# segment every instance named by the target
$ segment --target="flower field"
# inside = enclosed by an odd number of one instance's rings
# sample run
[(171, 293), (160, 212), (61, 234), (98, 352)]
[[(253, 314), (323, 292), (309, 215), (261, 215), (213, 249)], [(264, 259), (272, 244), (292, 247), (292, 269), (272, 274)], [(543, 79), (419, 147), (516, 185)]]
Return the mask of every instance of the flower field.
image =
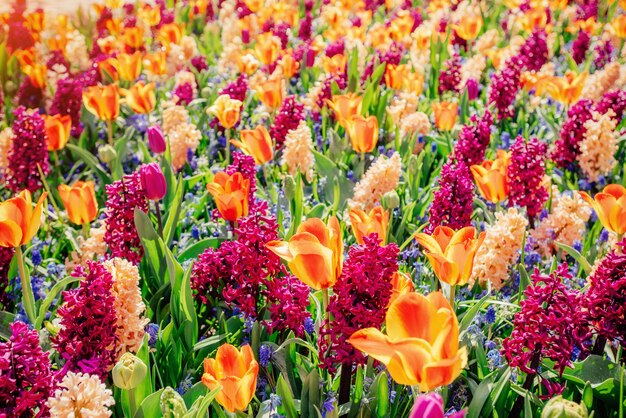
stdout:
[(104, 0), (68, 12), (30, 7), (25, 0), (15, 0), (0, 17), (0, 418), (60, 417), (273, 418), (463, 417), (624, 418), (626, 411), (626, 209), (626, 0)]

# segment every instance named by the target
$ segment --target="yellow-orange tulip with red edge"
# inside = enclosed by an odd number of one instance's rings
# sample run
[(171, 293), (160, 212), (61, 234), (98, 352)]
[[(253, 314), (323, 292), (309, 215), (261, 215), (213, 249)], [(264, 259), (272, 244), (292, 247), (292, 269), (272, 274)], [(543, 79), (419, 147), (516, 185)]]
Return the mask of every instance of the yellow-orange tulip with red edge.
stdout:
[(216, 117), (224, 128), (229, 129), (233, 127), (239, 120), (242, 102), (238, 100), (232, 99), (228, 95), (224, 94), (219, 96), (212, 106), (207, 109), (208, 113)]
[(93, 181), (77, 181), (71, 186), (63, 184), (58, 186), (58, 191), (61, 199), (66, 209), (69, 218), (72, 223), (79, 225), (87, 224), (94, 220), (97, 216), (98, 212), (98, 208)]
[(485, 238), (485, 232), (481, 232), (477, 238), (475, 227), (466, 227), (456, 231), (446, 226), (439, 226), (434, 229), (432, 236), (421, 232), (415, 235), (416, 240), (425, 248), (427, 257), (438, 279), (452, 286), (460, 285), (464, 285), (469, 281), (472, 271), (475, 254)]
[(279, 107), (282, 103), (283, 99), (283, 79), (279, 77), (277, 78), (272, 78), (266, 81), (260, 83), (256, 86), (255, 90), (258, 96), (260, 101), (266, 106), (271, 109), (275, 109)]
[(179, 44), (183, 36), (184, 32), (182, 26), (178, 24), (174, 23), (169, 23), (161, 26), (158, 33), (157, 37), (168, 49), (170, 44)]
[(389, 87), (395, 89), (400, 89), (404, 86), (406, 78), (409, 76), (409, 70), (407, 66), (403, 64), (395, 65), (391, 64), (387, 64), (384, 75), (385, 79), (385, 84)]
[(326, 103), (334, 112), (336, 120), (341, 126), (345, 127), (346, 122), (353, 116), (360, 114), (362, 103), (362, 97), (355, 93), (349, 93), (345, 95), (336, 95), (332, 97), (332, 101), (327, 99)]
[(133, 27), (129, 27), (125, 28), (122, 35), (122, 39), (125, 45), (132, 50), (140, 49), (143, 46), (144, 42), (143, 38), (144, 32), (142, 28), (138, 26)]
[(327, 225), (319, 218), (309, 218), (299, 226), (296, 233), (287, 241), (271, 241), (265, 246), (287, 262), (288, 266), (293, 274), (304, 283), (316, 290), (327, 289), (335, 284), (341, 273), (342, 266), (343, 246), (340, 227), (337, 218), (333, 216), (329, 220)]
[(18, 61), (22, 70), (27, 67), (35, 65), (37, 62), (34, 49), (30, 49), (20, 50), (16, 50), (13, 54)]
[(129, 81), (135, 81), (139, 76), (141, 72), (142, 64), (142, 53), (138, 51), (132, 54), (120, 53), (117, 57), (118, 65), (118, 69), (119, 75), (122, 80)]
[(602, 192), (596, 194), (592, 200), (590, 195), (584, 192), (579, 192), (580, 196), (594, 209), (600, 221), (605, 228), (620, 235), (626, 234), (626, 189), (622, 185), (614, 184), (610, 184), (605, 187)]
[(342, 54), (337, 54), (332, 57), (324, 56), (322, 58), (322, 64), (327, 74), (339, 75), (345, 73), (347, 62), (347, 57)]
[(4, 202), (0, 203), (0, 246), (5, 247), (17, 247), (30, 242), (40, 227), (44, 201), (47, 195), (44, 191), (33, 209), (31, 192), (25, 189), (16, 196)]
[(249, 53), (245, 53), (237, 56), (237, 64), (239, 72), (249, 75), (253, 74), (259, 67), (260, 63), (254, 55)]
[(167, 70), (167, 66), (166, 61), (167, 54), (162, 51), (154, 53), (145, 55), (143, 63), (144, 63), (145, 69), (154, 75), (162, 75), (166, 74)]
[(45, 123), (48, 151), (55, 151), (63, 149), (69, 140), (71, 128), (71, 117), (68, 115), (62, 115), (59, 114), (51, 116), (45, 116)]
[(119, 114), (120, 102), (119, 89), (116, 84), (103, 86), (92, 86), (83, 91), (83, 103), (88, 111), (104, 121), (113, 121)]
[(230, 344), (223, 344), (217, 350), (216, 359), (204, 359), (204, 372), (202, 376), (202, 383), (212, 390), (222, 386), (215, 398), (219, 404), (231, 413), (246, 410), (255, 393), (259, 366), (249, 345), (242, 346), (240, 350)]
[(290, 79), (292, 77), (298, 72), (300, 65), (290, 54), (286, 54), (280, 59), (279, 65), (282, 70), (283, 75), (286, 79)]
[(358, 153), (364, 153), (371, 152), (376, 146), (379, 134), (378, 123), (376, 116), (370, 116), (366, 118), (360, 115), (355, 115), (346, 121), (346, 130), (350, 139), (353, 149)]
[(281, 47), (280, 40), (275, 37), (272, 33), (263, 33), (257, 37), (257, 42), (254, 50), (255, 54), (261, 63), (265, 65), (270, 65), (278, 58)]
[(439, 130), (446, 131), (452, 130), (456, 124), (458, 105), (456, 102), (448, 102), (444, 101), (439, 103), (432, 103), (432, 108), (435, 120), (435, 124)]
[(473, 15), (469, 15), (471, 16), (466, 16), (461, 19), (458, 24), (451, 25), (457, 35), (461, 38), (467, 41), (474, 39), (478, 36), (482, 27), (483, 21), (481, 16)]
[(154, 91), (155, 87), (154, 83), (145, 84), (145, 81), (139, 81), (128, 90), (124, 89), (120, 93), (125, 97), (126, 103), (134, 112), (142, 114), (150, 113), (154, 108), (156, 104), (156, 96)]
[(414, 292), (414, 286), (413, 282), (411, 278), (408, 274), (402, 272), (396, 271), (392, 276), (391, 281), (392, 287), (392, 291), (388, 305), (389, 306), (401, 295)]
[(414, 19), (411, 14), (404, 10), (398, 10), (396, 18), (392, 20), (389, 30), (389, 34), (392, 39), (396, 41), (401, 41), (411, 34), (414, 24)]
[(40, 89), (44, 87), (46, 82), (47, 74), (47, 68), (44, 64), (35, 64), (24, 67), (23, 71), (29, 78), (32, 85)]
[(420, 391), (425, 392), (447, 385), (455, 380), (467, 363), (467, 353), (465, 347), (459, 348), (459, 331), (457, 318), (449, 303), (441, 292), (434, 292), (426, 296), (416, 293), (401, 294), (390, 306), (386, 315), (386, 336), (376, 328), (363, 329), (354, 333), (348, 340), (354, 347), (384, 364), (392, 378), (399, 384), (419, 387)]
[(251, 155), (255, 160), (256, 164), (263, 164), (269, 161), (273, 158), (273, 145), (271, 137), (265, 126), (259, 125), (253, 130), (241, 130), (240, 134), (241, 138), (241, 141), (231, 140), (232, 144), (241, 149), (248, 155)]
[(98, 66), (100, 74), (103, 80), (119, 81), (119, 72), (118, 68), (119, 64), (116, 58), (111, 57), (106, 59), (105, 59), (98, 62)]
[(510, 155), (505, 151), (499, 149), (498, 156), (494, 161), (486, 160), (480, 165), (472, 165), (470, 169), (480, 193), (485, 199), (493, 203), (497, 203), (503, 201), (508, 195), (509, 188), (507, 176), (507, 172), (510, 159)]
[(138, 17), (146, 24), (151, 27), (158, 25), (161, 19), (160, 7), (153, 7), (147, 4), (145, 4), (138, 9)]
[(215, 175), (212, 183), (207, 185), (207, 189), (215, 200), (217, 208), (224, 219), (233, 222), (244, 216), (248, 216), (248, 197), (250, 189), (250, 180), (243, 177), (241, 173), (237, 172), (231, 175), (224, 172), (220, 172)]
[(349, 217), (356, 240), (358, 244), (363, 244), (364, 242), (363, 238), (376, 232), (381, 245), (386, 245), (386, 240), (389, 221), (389, 212), (385, 210), (380, 206), (375, 206), (369, 213), (369, 214), (358, 208), (352, 208), (349, 213)]
[(622, 39), (626, 38), (626, 15), (622, 14), (623, 15), (616, 16), (611, 23), (611, 25), (616, 36)]
[(578, 101), (585, 83), (588, 74), (587, 72), (583, 72), (578, 75), (570, 71), (567, 71), (564, 77), (553, 77), (546, 82), (545, 90), (552, 96), (552, 98), (566, 105), (569, 105)]

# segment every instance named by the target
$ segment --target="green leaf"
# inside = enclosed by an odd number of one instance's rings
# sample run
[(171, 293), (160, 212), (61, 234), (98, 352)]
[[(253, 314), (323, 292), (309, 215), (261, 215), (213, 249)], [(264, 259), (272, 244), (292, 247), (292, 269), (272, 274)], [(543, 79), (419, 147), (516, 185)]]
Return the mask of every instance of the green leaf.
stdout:
[(592, 267), (585, 257), (582, 254), (572, 247), (562, 243), (555, 242), (555, 244), (578, 262), (585, 272), (586, 274), (590, 274)]
[(387, 416), (389, 405), (389, 384), (387, 376), (387, 372), (383, 371), (377, 377), (375, 381), (376, 395), (376, 416), (379, 418), (383, 418)]
[(490, 396), (494, 381), (494, 374), (491, 374), (481, 382), (473, 393), (472, 400), (469, 406), (467, 414), (467, 418), (478, 418), (485, 404)]
[(474, 318), (477, 314), (484, 303), (490, 298), (490, 294), (486, 294), (485, 296), (478, 301), (469, 309), (462, 315), (459, 326), (459, 332), (462, 333), (469, 327)]
[(208, 248), (218, 248), (220, 244), (224, 241), (224, 238), (216, 237), (206, 238), (196, 242), (190, 246), (186, 248), (178, 254), (178, 258), (179, 262), (183, 262), (187, 260), (194, 259), (204, 252)]
[(42, 302), (39, 311), (35, 324), (35, 329), (40, 329), (42, 325), (49, 308), (56, 297), (65, 287), (72, 283), (81, 280), (76, 277), (68, 277), (56, 283), (48, 293), (45, 298)]
[(163, 230), (163, 238), (166, 245), (168, 246), (172, 243), (180, 217), (182, 206), (182, 202), (184, 190), (184, 185), (181, 177), (179, 176), (174, 197), (172, 201), (166, 208), (167, 213), (168, 213)]
[(197, 399), (194, 403), (189, 410), (187, 414), (184, 415), (184, 418), (205, 418), (207, 415), (207, 411), (210, 405), (219, 392), (220, 392), (223, 387), (219, 386), (204, 396)]
[(285, 380), (283, 374), (281, 374), (278, 379), (276, 386), (276, 391), (278, 395), (282, 398), (282, 403), (280, 407), (287, 418), (299, 418), (296, 408), (294, 403), (293, 394), (289, 386)]
[(519, 264), (518, 266), (518, 270), (520, 274), (520, 285), (518, 295), (518, 300), (522, 300), (525, 291), (528, 286), (530, 286), (531, 282), (530, 278), (523, 264)]
[(160, 405), (160, 397), (164, 389), (160, 389), (146, 397), (140, 405), (135, 414), (133, 418), (158, 418), (162, 417), (162, 411)]
[(91, 169), (92, 169), (104, 184), (111, 184), (113, 181), (110, 175), (106, 171), (100, 164), (97, 158), (90, 152), (70, 143), (65, 146), (74, 154), (78, 156), (77, 159), (82, 161)]
[(134, 214), (135, 226), (143, 246), (144, 250), (144, 257), (152, 269), (160, 287), (164, 284), (168, 268), (165, 256), (165, 245), (155, 230), (151, 220), (146, 213), (136, 207)]
[(10, 326), (15, 320), (15, 314), (8, 312), (4, 311), (0, 311), (0, 337), (8, 340), (11, 337), (12, 333)]

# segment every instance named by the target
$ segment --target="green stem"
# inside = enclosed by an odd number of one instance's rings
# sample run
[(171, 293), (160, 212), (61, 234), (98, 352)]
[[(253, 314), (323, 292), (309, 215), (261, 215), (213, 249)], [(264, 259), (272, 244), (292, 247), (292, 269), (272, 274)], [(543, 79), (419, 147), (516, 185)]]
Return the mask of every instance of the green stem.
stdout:
[(107, 129), (108, 141), (109, 145), (113, 146), (113, 126), (112, 121), (107, 121)]
[(44, 188), (48, 194), (50, 201), (54, 208), (60, 222), (63, 222), (61, 215), (60, 217), (60, 212), (59, 207), (58, 207), (54, 196), (51, 192), (50, 188), (42, 169), (40, 164), (38, 162), (37, 164), (37, 168)]
[(35, 302), (30, 277), (26, 269), (23, 252), (21, 246), (15, 248), (15, 256), (17, 257), (18, 269), (22, 288), (24, 309), (28, 317), (31, 324), (35, 324), (36, 319), (35, 306)]
[(91, 223), (87, 222), (83, 224), (82, 227), (83, 238), (86, 240), (89, 238), (90, 234), (90, 224)]
[(161, 213), (158, 201), (155, 201), (154, 204), (155, 208), (154, 208), (157, 219), (159, 235), (163, 238), (163, 225)]
[(455, 291), (456, 287), (455, 285), (451, 285), (450, 287), (450, 291), (449, 298), (450, 305), (453, 311), (454, 311), (455, 307)]
[(225, 150), (225, 161), (227, 167), (230, 163), (230, 145), (231, 133), (230, 129), (226, 129), (225, 132), (226, 139)]
[(131, 390), (128, 390), (129, 403), (130, 417), (134, 417), (137, 408), (136, 407), (135, 390), (133, 389), (129, 389)]

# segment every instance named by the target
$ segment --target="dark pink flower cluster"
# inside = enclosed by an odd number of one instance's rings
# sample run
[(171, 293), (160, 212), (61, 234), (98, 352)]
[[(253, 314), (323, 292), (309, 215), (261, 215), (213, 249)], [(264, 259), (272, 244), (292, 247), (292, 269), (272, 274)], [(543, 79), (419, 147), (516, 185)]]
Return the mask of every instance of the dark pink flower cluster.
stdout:
[(551, 275), (542, 275), (537, 268), (532, 276), (532, 284), (524, 291), (525, 299), (520, 304), (521, 310), (515, 314), (513, 322), (514, 327), (511, 335), (503, 341), (503, 353), (511, 367), (518, 367), (524, 372), (530, 374), (536, 374), (541, 360), (546, 358), (555, 362), (555, 369), (562, 373), (567, 366), (571, 364), (572, 353), (577, 349), (585, 353), (586, 349), (583, 343), (590, 335), (581, 302), (581, 294), (575, 291), (569, 290), (562, 280), (568, 281), (572, 279), (567, 263), (562, 263)]
[(494, 104), (497, 110), (497, 114), (498, 120), (501, 120), (513, 117), (515, 113), (515, 109), (514, 104), (517, 93), (520, 87), (521, 63), (519, 57), (513, 57), (505, 63), (503, 69), (498, 72), (492, 77), (489, 98), (489, 103)]
[(626, 90), (613, 90), (608, 92), (603, 95), (595, 106), (595, 110), (602, 114), (606, 113), (609, 109), (613, 111), (618, 122), (622, 119), (624, 111), (626, 110)]
[(61, 321), (59, 334), (51, 338), (53, 346), (65, 361), (61, 374), (65, 374), (69, 371), (95, 374), (104, 380), (110, 369), (115, 364), (117, 319), (114, 305), (115, 299), (111, 292), (113, 280), (111, 275), (101, 263), (93, 262), (87, 262), (88, 272), (80, 265), (73, 274), (74, 277), (83, 277), (78, 288), (63, 292), (63, 304), (58, 310), (57, 314)]
[(444, 69), (440, 72), (438, 80), (438, 92), (440, 95), (446, 92), (458, 92), (460, 87), (461, 77), (461, 61), (459, 55), (457, 53), (444, 63)]
[(355, 332), (361, 329), (371, 327), (380, 328), (384, 322), (387, 308), (393, 288), (391, 281), (393, 275), (398, 269), (397, 260), (399, 249), (394, 243), (382, 247), (377, 234), (364, 237), (364, 244), (352, 246), (348, 252), (348, 257), (344, 264), (341, 276), (333, 288), (334, 293), (330, 299), (328, 310), (332, 319), (322, 325), (318, 339), (321, 366), (334, 373), (336, 364), (364, 364), (365, 356), (348, 343), (347, 339)]
[(523, 61), (524, 69), (531, 71), (539, 71), (543, 65), (549, 60), (549, 54), (547, 42), (547, 36), (545, 30), (534, 30), (525, 41), (520, 48), (519, 56)]
[(40, 346), (37, 330), (31, 330), (24, 322), (16, 322), (11, 325), (11, 336), (7, 342), (0, 343), (0, 416), (8, 418), (35, 417), (46, 416), (47, 412), (46, 401), (52, 393), (53, 387), (53, 376), (50, 366), (50, 360), (48, 354), (43, 352)]
[(241, 101), (243, 102), (245, 100), (248, 89), (248, 80), (246, 74), (241, 74), (236, 80), (232, 82), (227, 85), (221, 90), (219, 94), (222, 95), (226, 94), (232, 99)]
[(270, 321), (265, 322), (272, 333), (276, 330), (292, 330), (296, 336), (300, 337), (304, 335), (306, 321), (311, 319), (311, 315), (308, 311), (310, 290), (309, 287), (302, 282), (296, 277), (290, 274), (284, 274), (283, 276), (275, 277), (271, 280), (266, 281), (267, 290), (268, 310), (270, 313)]
[(134, 217), (135, 207), (146, 213), (149, 211), (149, 202), (145, 191), (142, 185), (140, 173), (136, 172), (129, 175), (125, 175), (122, 179), (106, 186), (107, 199), (106, 204), (106, 231), (104, 237), (113, 257), (120, 257), (136, 264), (140, 262), (143, 255), (143, 248), (135, 226)]
[(43, 184), (37, 167), (41, 167), (41, 171), (45, 176), (49, 171), (47, 142), (44, 119), (37, 113), (29, 111), (20, 106), (15, 111), (15, 121), (12, 128), (16, 138), (13, 142), (8, 157), (8, 166), (6, 182), (9, 189), (16, 192), (26, 189), (34, 192), (42, 188)]
[(304, 105), (298, 102), (296, 96), (292, 95), (287, 97), (283, 102), (280, 109), (276, 115), (273, 125), (270, 128), (270, 136), (274, 139), (277, 151), (283, 146), (287, 133), (291, 130), (296, 129), (299, 124), (304, 118)]
[(577, 37), (572, 44), (572, 57), (577, 64), (580, 64), (585, 61), (587, 53), (589, 49), (591, 38), (589, 34), (585, 30), (580, 30)]
[(14, 255), (14, 248), (10, 247), (0, 247), (0, 307), (4, 308), (4, 310), (10, 310), (8, 309), (11, 299), (7, 291), (9, 283), (9, 275), (10, 265)]
[(613, 60), (614, 48), (610, 40), (606, 40), (598, 43), (594, 49), (594, 65), (597, 70), (604, 68), (604, 66)]
[[(395, 65), (399, 65), (402, 59), (403, 49), (402, 45), (396, 42), (394, 42), (388, 50), (384, 51), (377, 51), (377, 54), (373, 56), (366, 66), (364, 70), (363, 74), (361, 78), (362, 83), (364, 83), (370, 78), (373, 73), (375, 68), (382, 63)], [(384, 77), (380, 82), (384, 84), (385, 82)]]
[(626, 242), (623, 241), (617, 245), (621, 248), (612, 251), (603, 259), (589, 278), (589, 288), (583, 297), (583, 304), (587, 313), (587, 317), (597, 335), (607, 340), (619, 342), (626, 349), (626, 256), (623, 252)]
[(454, 147), (453, 154), (456, 160), (464, 162), (468, 167), (472, 165), (481, 164), (485, 157), (486, 150), (490, 144), (491, 138), (491, 129), (493, 122), (493, 118), (488, 109), (480, 119), (477, 114), (471, 116), (470, 123), (463, 126), (458, 139)]
[(577, 2), (578, 6), (576, 12), (576, 20), (586, 20), (590, 18), (594, 18), (597, 19), (598, 15), (598, 0), (579, 0)]
[(30, 109), (39, 109), (43, 106), (44, 94), (42, 89), (33, 85), (29, 76), (26, 76), (20, 85), (17, 95), (17, 101), (18, 105)]
[(228, 175), (232, 175), (237, 172), (241, 173), (244, 178), (250, 180), (250, 185), (248, 199), (250, 210), (250, 212), (255, 204), (256, 180), (256, 167), (254, 157), (238, 152), (233, 152), (233, 163), (226, 168), (226, 172)]
[(588, 99), (584, 99), (579, 101), (570, 108), (567, 113), (567, 118), (560, 131), (560, 137), (555, 143), (550, 157), (561, 167), (565, 168), (576, 161), (579, 151), (579, 144), (584, 139), (584, 135), (586, 131), (584, 125), (592, 116), (593, 101)]
[(78, 138), (82, 132), (82, 124), (80, 120), (82, 101), (82, 91), (83, 87), (79, 79), (69, 78), (70, 77), (59, 80), (57, 87), (50, 109), (50, 114), (70, 115), (72, 122), (72, 126), (71, 135)]
[(189, 104), (194, 98), (194, 86), (189, 83), (185, 83), (177, 86), (174, 91), (174, 95), (176, 99), (177, 104), (185, 106)]
[(439, 177), (438, 188), (434, 193), (433, 201), (429, 210), (429, 224), (426, 228), (426, 232), (430, 233), (438, 226), (443, 225), (451, 228), (457, 230), (470, 225), (474, 195), (474, 185), (470, 171), (467, 165), (461, 161), (448, 160), (442, 168)]
[(528, 216), (532, 219), (540, 213), (549, 196), (548, 192), (542, 183), (545, 172), (545, 164), (544, 160), (547, 152), (547, 145), (534, 137), (527, 141), (520, 135), (516, 139), (514, 143), (511, 147), (511, 158), (507, 174), (509, 185), (509, 193), (508, 197), (509, 207), (516, 206), (526, 208)]

